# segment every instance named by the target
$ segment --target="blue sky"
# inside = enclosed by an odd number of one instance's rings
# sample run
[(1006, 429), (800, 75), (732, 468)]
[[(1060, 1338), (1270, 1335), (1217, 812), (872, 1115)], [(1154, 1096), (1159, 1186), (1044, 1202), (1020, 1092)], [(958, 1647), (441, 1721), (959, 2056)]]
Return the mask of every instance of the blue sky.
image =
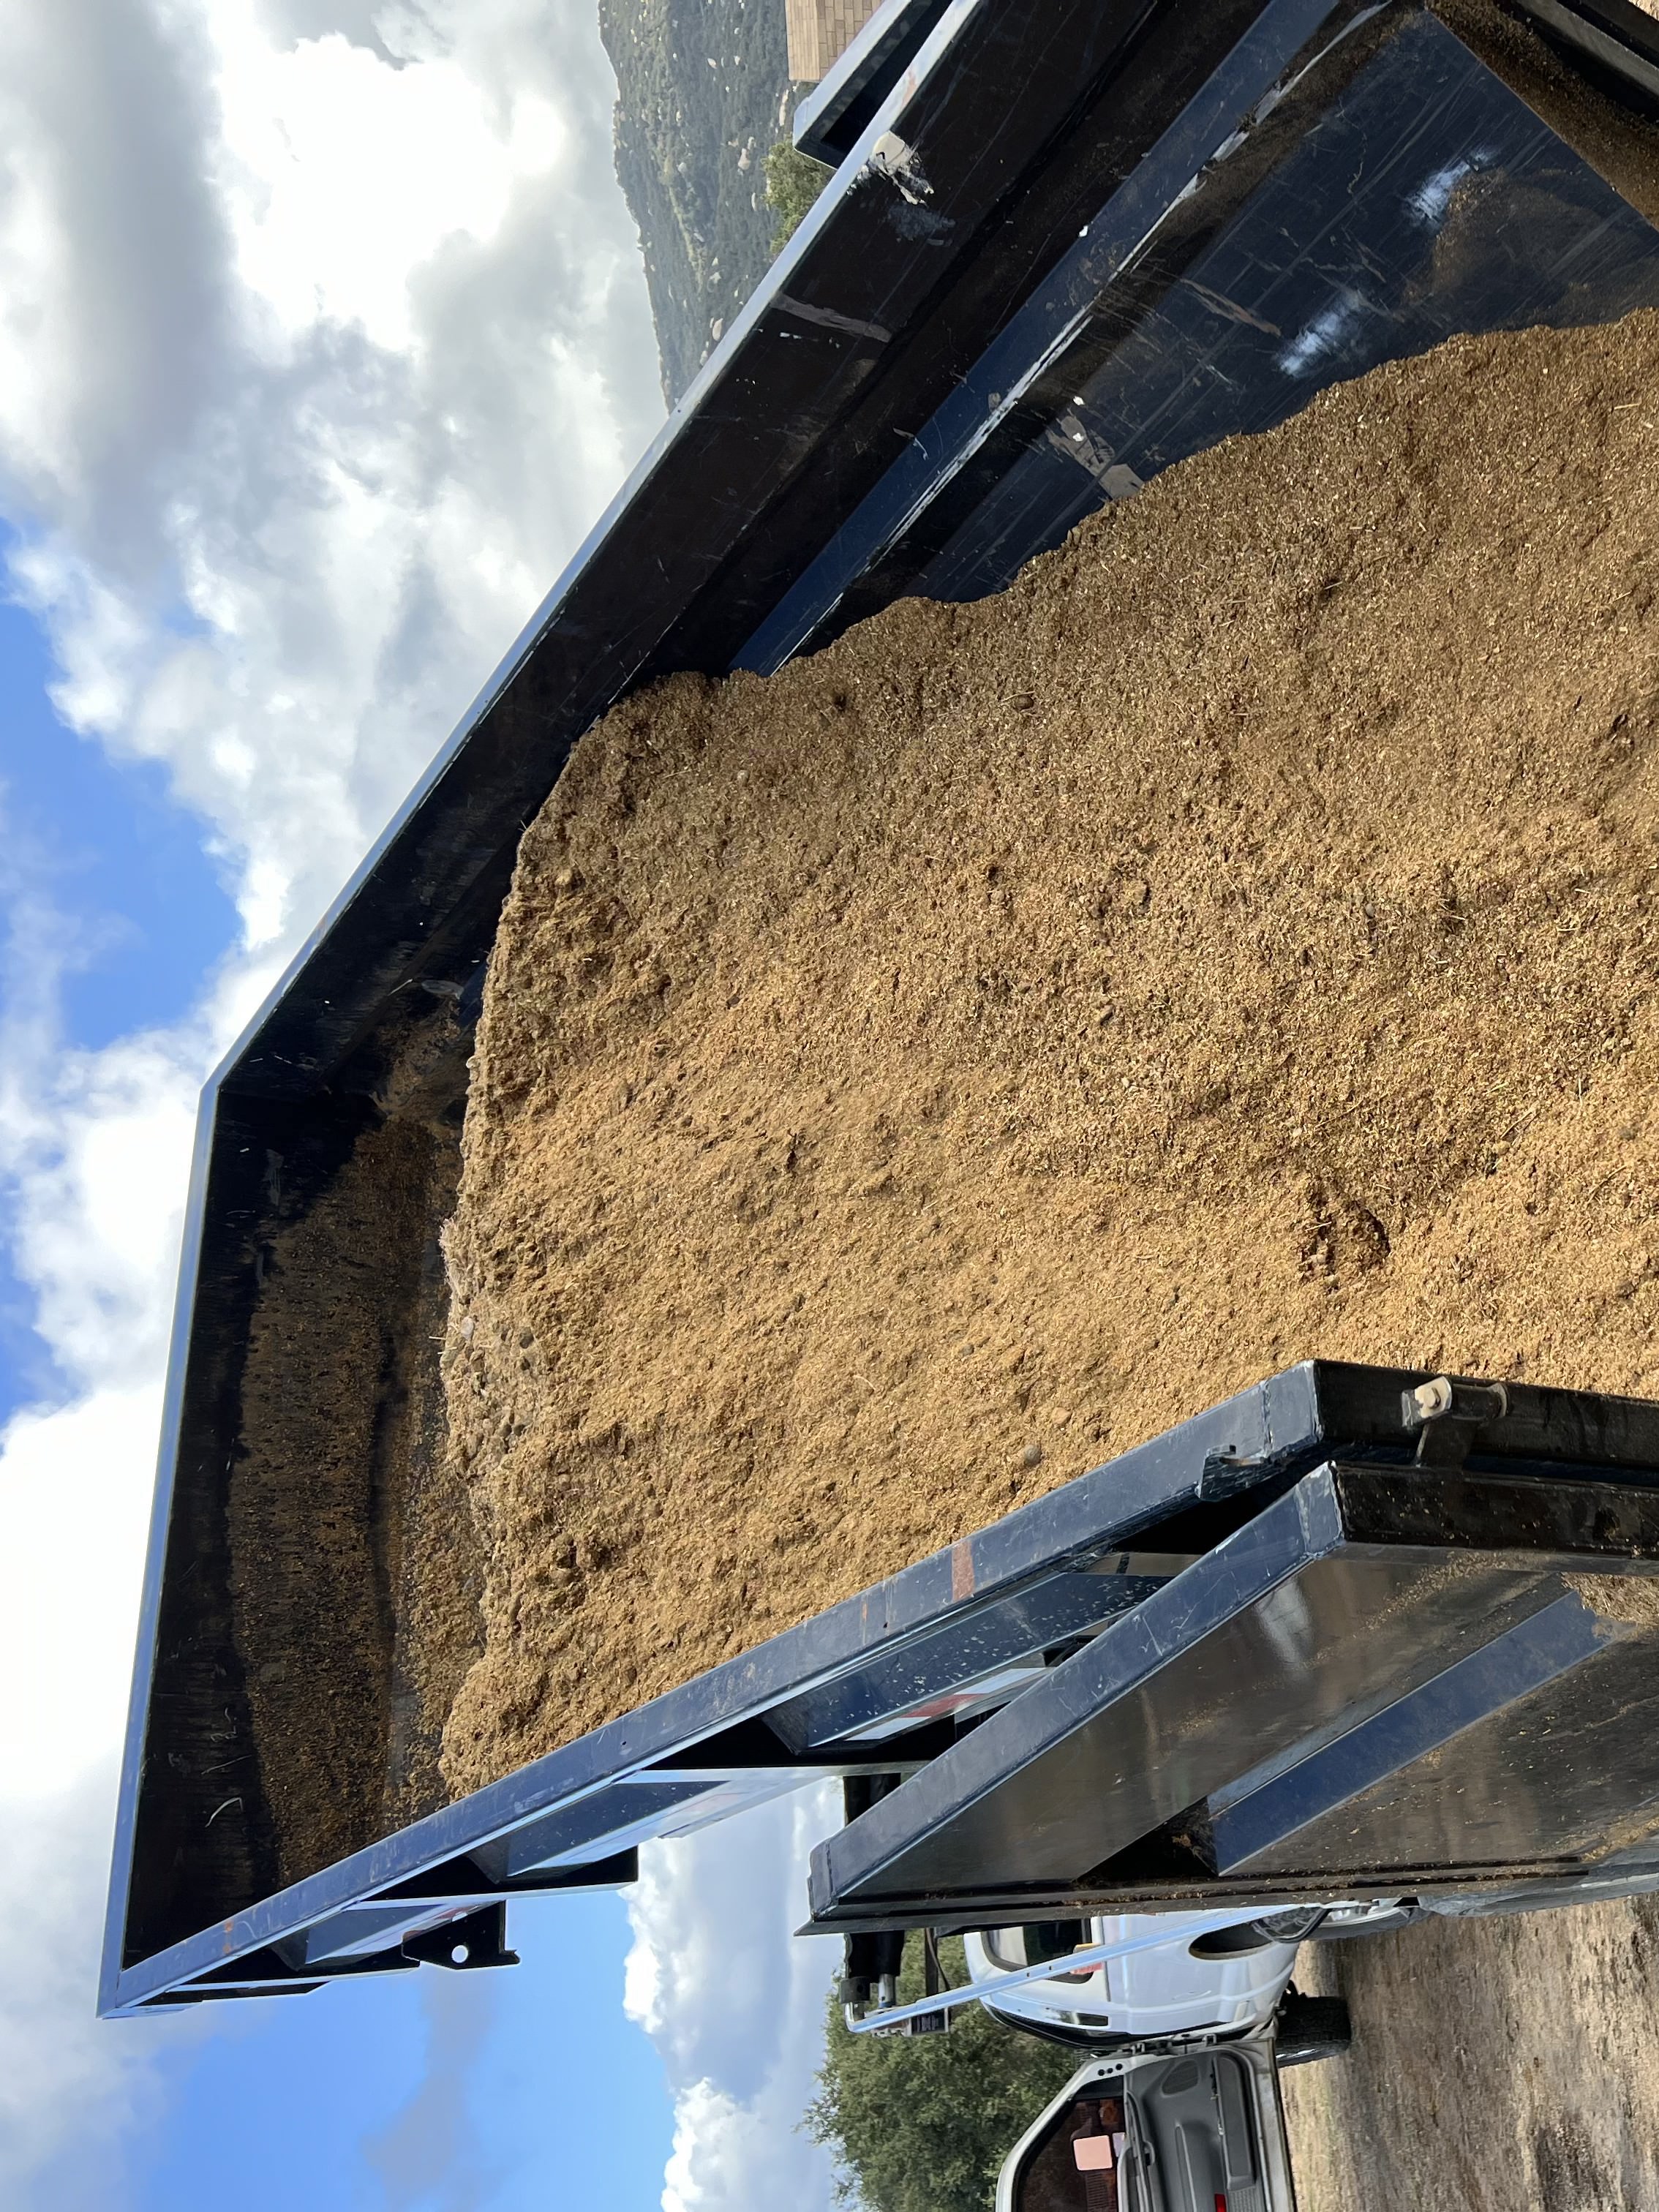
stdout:
[(58, 673), (39, 623), (20, 605), (0, 604), (0, 752), (9, 846), (27, 852), (30, 871), (79, 932), (85, 950), (64, 978), (60, 999), (66, 1035), (76, 1045), (96, 1049), (131, 1030), (173, 1022), (189, 1012), (208, 969), (232, 949), (239, 933), (235, 907), (204, 846), (207, 826), (173, 803), (160, 763), (114, 760), (100, 744), (67, 730), (52, 707), (48, 688)]
[[(65, 963), (54, 994), (65, 1043), (94, 1051), (136, 1029), (177, 1021), (198, 998), (205, 975), (231, 950), (239, 932), (235, 907), (203, 846), (207, 825), (173, 804), (160, 763), (116, 760), (100, 744), (64, 727), (48, 694), (58, 674), (47, 638), (25, 608), (0, 601), (0, 811), (8, 871), (15, 886), (52, 908), (64, 933)], [(56, 1382), (49, 1351), (32, 1327), (32, 1296), (14, 1273), (9, 1247), (0, 1241), (0, 1419), (51, 1392)]]
[(801, 2134), (834, 1960), (789, 1935), (801, 1915), (805, 1852), (831, 1814), (811, 1796), (647, 1853), (633, 1893), (515, 1906), (516, 1970), (404, 1975), (306, 1998), (100, 2026), (92, 1986), (191, 1138), (199, 1090), (660, 425), (661, 398), (637, 236), (614, 180), (611, 76), (586, 0), (0, 0), (0, 1899), (13, 1939), (0, 1994), (0, 2201), (23, 2212), (362, 2206), (368, 2212), (503, 2212), (555, 2202), (684, 2212), (828, 2212), (832, 2177)]
[(490, 1973), (420, 1973), (256, 2007), (258, 2019), (226, 2022), (198, 2050), (179, 2059), (166, 2104), (135, 2150), (143, 2166), (135, 2209), (220, 2205), (227, 2175), (234, 2173), (236, 2212), (288, 2212), (301, 2201), (343, 2212), (538, 2211), (553, 2201), (573, 2206), (654, 2207), (672, 2146), (672, 2106), (659, 2057), (622, 2008), (623, 1961), (632, 1937), (623, 1904), (614, 1899), (520, 1907), (513, 1935), (524, 1964)]

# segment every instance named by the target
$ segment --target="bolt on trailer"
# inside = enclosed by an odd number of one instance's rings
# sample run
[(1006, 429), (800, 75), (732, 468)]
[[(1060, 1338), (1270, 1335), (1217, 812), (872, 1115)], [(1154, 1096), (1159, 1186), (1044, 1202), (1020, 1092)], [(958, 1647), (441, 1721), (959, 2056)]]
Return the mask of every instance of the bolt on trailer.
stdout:
[[(273, 1241), (309, 1218), (386, 1099), (417, 1015), (437, 1006), (447, 1024), (419, 1069), (423, 1114), (458, 1121), (484, 965), (520, 834), (583, 731), (619, 697), (672, 669), (769, 671), (905, 593), (966, 600), (998, 588), (1085, 516), (1228, 434), (1271, 427), (1326, 385), (1468, 331), (1607, 320), (1659, 301), (1659, 26), (1622, 1), (1213, 0), (885, 7), (800, 118), (809, 147), (839, 164), (830, 185), (492, 684), (209, 1088), (203, 1103), (118, 1824), (100, 2006), (107, 2013), (313, 1988), (349, 1973), (509, 1963), (504, 1907), (514, 1894), (627, 1881), (635, 1849), (828, 1773), (848, 1778), (855, 1816), (813, 1865), (812, 1923), (862, 1941), (898, 1929), (1416, 1893), (1445, 1900), (1598, 1893), (1648, 1878), (1649, 1730), (1607, 1717), (1643, 1711), (1655, 1409), (1629, 1401), (1384, 1370), (1298, 1367), (456, 1803), (416, 1803), (400, 1650), (392, 1630), (349, 1674), (299, 1633), (307, 1530), (325, 1506), (298, 1479), (288, 1496), (294, 1705), (319, 1732), (261, 1730), (232, 1559), (231, 1480), (264, 1417), (248, 1358)], [(355, 1501), (368, 1577), (394, 1551), (414, 1464), (433, 1456), (436, 1196), (403, 1267), (370, 1283)], [(327, 1726), (327, 1763), (362, 1806), (327, 1849), (301, 1844), (284, 1811)], [(1500, 225), (1503, 256), (1461, 261), (1436, 252), (1449, 180), (1476, 175)], [(1467, 1761), (1467, 1802), (1433, 1783)]]

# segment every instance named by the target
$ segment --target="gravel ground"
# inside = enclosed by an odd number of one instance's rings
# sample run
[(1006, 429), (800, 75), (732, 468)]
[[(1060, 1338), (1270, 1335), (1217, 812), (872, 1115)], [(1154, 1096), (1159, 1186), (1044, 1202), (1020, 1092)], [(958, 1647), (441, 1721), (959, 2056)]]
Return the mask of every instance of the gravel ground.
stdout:
[(1480, 1922), (1426, 1921), (1396, 1936), (1307, 1948), (1297, 1979), (1304, 1991), (1344, 1994), (1352, 2011), (1355, 2045), (1345, 2058), (1287, 2070), (1283, 2084), (1301, 2212), (1659, 2212), (1659, 1899), (1643, 1900)]

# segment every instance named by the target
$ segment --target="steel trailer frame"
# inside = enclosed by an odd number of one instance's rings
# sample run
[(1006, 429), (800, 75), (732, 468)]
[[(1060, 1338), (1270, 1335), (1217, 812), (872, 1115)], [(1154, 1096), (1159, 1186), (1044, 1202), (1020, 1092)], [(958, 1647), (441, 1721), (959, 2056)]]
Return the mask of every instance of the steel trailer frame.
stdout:
[[(1091, 1882), (985, 1883), (865, 1899), (868, 1867), (892, 1863), (894, 1834), (946, 1838), (951, 1814), (1012, 1780), (1025, 1842), (996, 1850), (1006, 1869), (1054, 1823), (1027, 1820), (1031, 1761), (1060, 1748), (1083, 1680), (1094, 1717), (1122, 1636), (1167, 1659), (1185, 1652), (1206, 1607), (1255, 1608), (1273, 1649), (1273, 1592), (1355, 1544), (1416, 1548), (1407, 1578), (1427, 1582), (1426, 1601), (1397, 1608), (1415, 1668), (1484, 1650), (1534, 1616), (1559, 1630), (1562, 1571), (1659, 1572), (1659, 1403), (1514, 1386), (1502, 1420), (1468, 1431), (1473, 1454), (1460, 1465), (1421, 1467), (1403, 1405), (1428, 1374), (1311, 1362), (1284, 1371), (863, 1593), (374, 1846), (117, 1972), (105, 2011), (314, 1988), (343, 1975), (432, 1963), (504, 1963), (502, 1906), (514, 1894), (627, 1881), (640, 1838), (682, 1832), (829, 1774), (911, 1777), (816, 1855), (812, 1901), (819, 1926), (963, 1926), (1088, 1909), (1309, 1893), (1305, 1874), (1228, 1881), (1192, 1855), (1130, 1862)], [(1607, 1877), (1590, 1854), (1579, 1869), (1558, 1852), (1425, 1875), (1455, 1892)], [(1310, 1759), (1377, 1717), (1380, 1675), (1304, 1711), (1298, 1745)], [(1590, 1623), (1533, 1660), (1527, 1691), (1630, 1648), (1632, 1636)], [(1521, 1675), (1462, 1685), (1460, 1724), (1507, 1706)], [(1400, 1870), (1343, 1871), (1343, 1895), (1401, 1889)], [(1464, 1553), (1480, 1571), (1446, 1601), (1446, 1553)], [(1239, 1802), (1258, 1810), (1273, 1778), (1254, 1775)], [(1066, 1839), (1074, 1875), (1106, 1856)], [(1658, 1846), (1620, 1862), (1632, 1876), (1659, 1864)]]
[[(948, 1719), (849, 1746), (859, 1723), (1091, 1634), (1100, 1576), (1054, 1564), (1128, 1528), (1105, 1492), (1170, 1480), (1192, 1510), (1226, 1510), (1227, 1453), (1206, 1474), (1193, 1440), (1241, 1422), (1241, 1471), (1275, 1459), (1273, 1437), (1353, 1443), (1324, 1421), (1332, 1370), (1304, 1370), (1099, 1474), (477, 1795), (285, 1888), (259, 1827), (259, 1762), (234, 1636), (225, 1526), (229, 1471), (243, 1443), (242, 1360), (270, 1239), (315, 1200), (365, 1127), (410, 992), (441, 996), (465, 1034), (519, 836), (583, 729), (626, 692), (674, 669), (769, 668), (910, 589), (971, 598), (1179, 454), (1291, 411), (1316, 383), (1507, 319), (1591, 319), (1659, 301), (1659, 233), (1592, 163), (1579, 140), (1619, 145), (1622, 177), (1659, 178), (1659, 27), (1622, 0), (1554, 1), (1369, 0), (921, 0), (878, 15), (847, 82), (817, 104), (842, 161), (834, 181), (450, 741), (205, 1091), (198, 1126), (117, 1824), (100, 2003), (105, 2013), (283, 1988), (465, 1949), (469, 1965), (505, 1959), (501, 1900), (520, 1892), (627, 1878), (634, 1840), (690, 1826), (819, 1772), (906, 1771), (957, 1747)], [(1516, 258), (1503, 295), (1446, 292), (1420, 283), (1397, 118), (1405, 101), (1419, 167), (1480, 142), (1559, 210), (1556, 244)], [(1360, 255), (1376, 297), (1304, 378), (1284, 333), (1317, 331)], [(1296, 241), (1285, 194), (1318, 234)]]

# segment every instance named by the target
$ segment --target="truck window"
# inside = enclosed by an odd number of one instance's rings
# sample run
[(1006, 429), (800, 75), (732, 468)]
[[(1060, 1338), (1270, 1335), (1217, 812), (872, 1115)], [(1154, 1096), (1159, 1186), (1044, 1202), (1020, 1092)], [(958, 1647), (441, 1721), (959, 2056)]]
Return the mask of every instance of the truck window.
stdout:
[[(1005, 1969), (1016, 1969), (1052, 1961), (1060, 1963), (1090, 1940), (1090, 1923), (1081, 1919), (1034, 1923), (1018, 1927), (981, 1929), (980, 1937), (993, 1964)], [(1095, 1970), (1091, 1967), (1073, 1975), (1057, 1974), (1054, 1979), (1087, 1979)]]

